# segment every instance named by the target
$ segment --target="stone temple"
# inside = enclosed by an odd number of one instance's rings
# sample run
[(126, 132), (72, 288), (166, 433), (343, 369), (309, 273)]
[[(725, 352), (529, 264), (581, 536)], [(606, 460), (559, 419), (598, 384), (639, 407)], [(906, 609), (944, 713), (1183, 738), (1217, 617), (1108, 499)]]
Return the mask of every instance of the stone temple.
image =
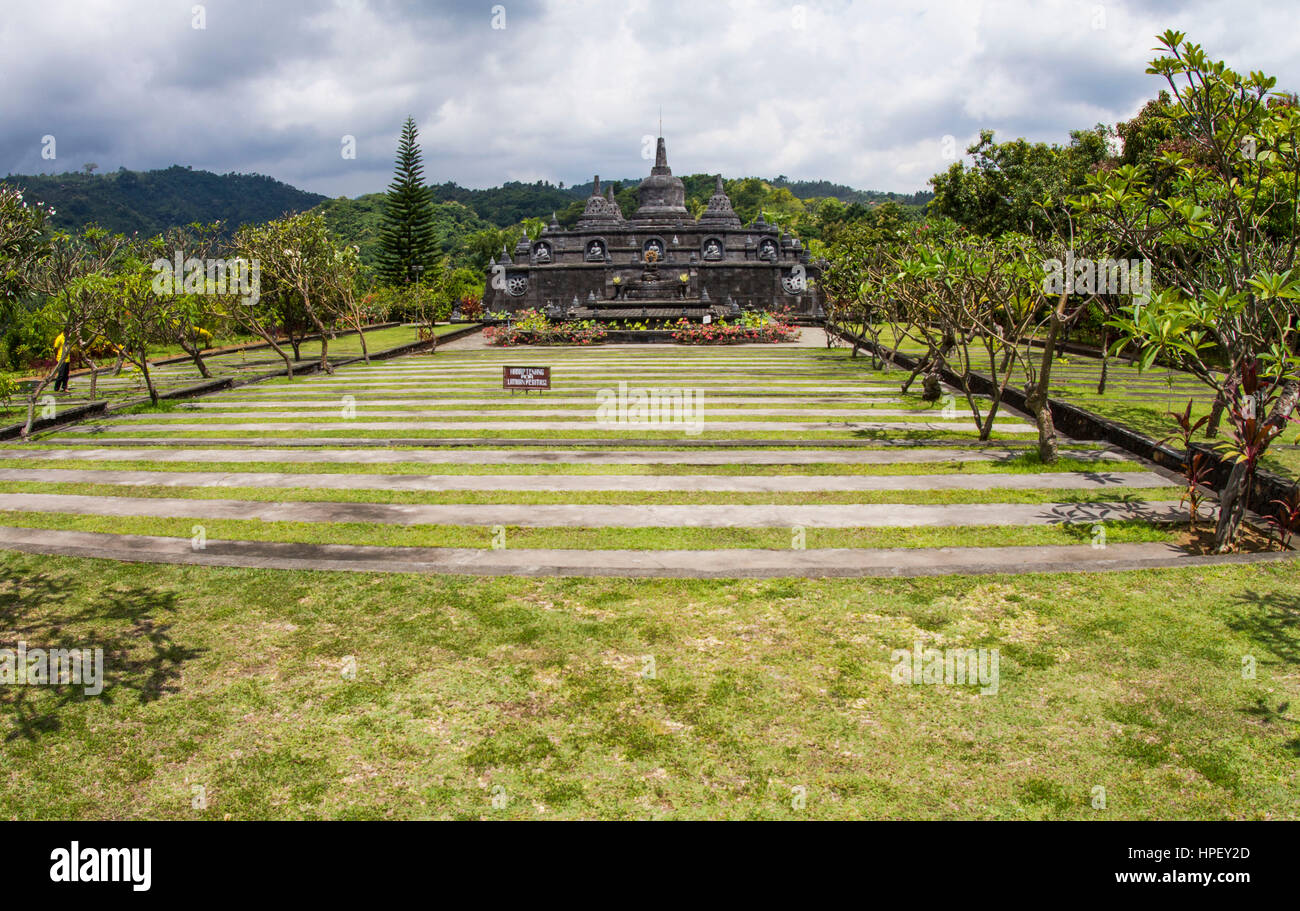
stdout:
[(745, 226), (734, 211), (719, 176), (706, 210), (696, 220), (685, 206), (685, 185), (669, 169), (664, 138), (658, 138), (655, 165), (637, 189), (638, 207), (630, 219), (624, 217), (609, 186), (603, 196), (599, 178), (574, 229), (564, 231), (554, 219), (536, 238), (522, 237), (512, 253), (504, 249), (490, 264), (483, 306), (494, 313), (538, 309), (555, 318), (618, 320), (726, 319), (746, 310), (768, 311), (789, 308), (796, 317), (821, 317), (823, 303), (817, 283), (819, 271), (798, 239), (759, 218)]

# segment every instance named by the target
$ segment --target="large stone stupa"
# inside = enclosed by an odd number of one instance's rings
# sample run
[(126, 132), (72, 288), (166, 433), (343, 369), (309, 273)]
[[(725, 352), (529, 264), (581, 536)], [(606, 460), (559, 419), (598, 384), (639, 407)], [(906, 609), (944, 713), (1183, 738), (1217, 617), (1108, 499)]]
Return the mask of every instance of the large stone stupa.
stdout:
[(706, 209), (697, 220), (685, 206), (685, 184), (669, 168), (664, 138), (658, 138), (654, 167), (637, 189), (638, 208), (626, 219), (614, 198), (612, 186), (602, 191), (599, 175), (574, 230), (562, 230), (554, 218), (537, 238), (522, 237), (512, 253), (505, 250), (490, 264), (484, 304), (492, 313), (536, 309), (575, 318), (672, 320), (728, 317), (738, 310), (792, 309), (797, 316), (817, 315), (822, 303), (816, 280), (819, 271), (798, 239), (759, 218), (746, 227), (735, 212), (719, 175)]

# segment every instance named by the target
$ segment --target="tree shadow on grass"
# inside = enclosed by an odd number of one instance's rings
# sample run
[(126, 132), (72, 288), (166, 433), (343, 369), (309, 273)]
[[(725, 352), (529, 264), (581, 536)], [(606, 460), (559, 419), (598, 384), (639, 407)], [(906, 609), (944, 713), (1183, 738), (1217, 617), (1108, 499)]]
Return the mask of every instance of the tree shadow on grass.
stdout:
[(1226, 623), (1230, 629), (1244, 634), (1287, 664), (1300, 664), (1300, 597), (1273, 592), (1261, 593), (1248, 589), (1237, 596), (1237, 604), (1244, 609)]
[[(26, 574), (0, 567), (0, 647), (13, 649), (20, 640), (30, 648), (103, 649), (102, 691), (95, 695), (86, 695), (87, 684), (0, 685), (0, 714), (11, 722), (4, 741), (35, 740), (41, 735), (57, 732), (63, 727), (63, 717), (73, 706), (92, 699), (109, 706), (118, 698), (133, 698), (142, 705), (175, 691), (183, 663), (200, 655), (203, 650), (185, 646), (173, 640), (170, 618), (176, 610), (176, 594), (140, 586), (91, 592), (93, 600), (87, 607), (76, 604), (79, 585), (42, 573)], [(93, 624), (94, 632), (81, 632)]]
[[(1293, 666), (1300, 662), (1300, 597), (1272, 592), (1262, 594), (1247, 588), (1236, 600), (1243, 610), (1227, 622), (1228, 627), (1249, 637), (1251, 641), (1278, 658), (1282, 664)], [(1300, 720), (1291, 713), (1289, 701), (1279, 701), (1275, 707), (1269, 699), (1261, 697), (1241, 711), (1267, 724), (1282, 723), (1300, 726)], [(1283, 745), (1295, 757), (1300, 758), (1300, 736), (1296, 736)]]

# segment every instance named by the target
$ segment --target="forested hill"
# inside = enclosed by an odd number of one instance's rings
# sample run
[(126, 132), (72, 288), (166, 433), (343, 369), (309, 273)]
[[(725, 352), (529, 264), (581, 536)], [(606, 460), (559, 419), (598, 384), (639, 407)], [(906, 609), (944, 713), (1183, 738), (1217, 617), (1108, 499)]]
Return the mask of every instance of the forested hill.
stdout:
[(78, 172), (49, 175), (9, 175), (0, 181), (25, 189), (27, 198), (54, 207), (53, 224), (64, 229), (78, 228), (92, 222), (115, 232), (155, 235), (170, 227), (195, 222), (223, 221), (233, 228), (245, 223), (267, 222), (289, 212), (307, 211), (328, 198), (322, 195), (303, 191), (264, 175), (231, 173), (222, 175), (174, 165), (165, 169), (140, 172), (123, 169), (100, 175)]
[[(362, 260), (367, 266), (377, 265), (378, 242), (386, 196), (382, 193), (371, 193), (351, 199), (344, 197), (325, 201), (318, 207), (331, 230), (343, 241), (360, 247)], [(456, 257), (470, 235), (481, 231), (494, 229), (496, 225), (477, 216), (474, 210), (464, 203), (456, 201), (437, 201), (433, 206), (435, 236), (439, 252)]]
[[(189, 222), (225, 221), (232, 230), (242, 224), (266, 222), (288, 213), (319, 208), (340, 237), (361, 247), (367, 263), (374, 260), (384, 196), (377, 192), (353, 198), (330, 199), (257, 174), (217, 174), (174, 165), (166, 169), (143, 172), (125, 170), (99, 175), (75, 172), (54, 175), (10, 176), (0, 181), (24, 188), (29, 198), (54, 207), (54, 225), (70, 230), (94, 222), (112, 231), (150, 236)], [(549, 219), (553, 211), (566, 228), (575, 224), (593, 187), (590, 182), (566, 187), (546, 182), (511, 182), (485, 189), (469, 189), (452, 182), (432, 185), (439, 249), (454, 256), (469, 235), (489, 229), (507, 229), (527, 218)], [(890, 201), (918, 211), (933, 195), (926, 191), (910, 194), (864, 191), (826, 181), (792, 181), (783, 176), (770, 180), (749, 177), (726, 181), (735, 209), (747, 221), (762, 212), (798, 230), (827, 200), (866, 208)], [(714, 175), (685, 175), (688, 208), (695, 214), (702, 212), (714, 190)], [(626, 214), (635, 210), (638, 178), (610, 181)]]

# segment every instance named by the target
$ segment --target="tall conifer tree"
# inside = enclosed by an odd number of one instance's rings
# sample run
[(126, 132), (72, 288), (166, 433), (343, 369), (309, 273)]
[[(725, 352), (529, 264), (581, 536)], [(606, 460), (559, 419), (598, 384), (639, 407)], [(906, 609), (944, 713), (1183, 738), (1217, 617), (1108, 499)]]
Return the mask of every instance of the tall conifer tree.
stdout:
[(417, 141), (418, 133), (414, 119), (409, 117), (403, 127), (397, 153), (394, 178), (388, 189), (383, 220), (380, 229), (378, 258), (380, 277), (385, 284), (398, 286), (414, 282), (422, 276), (428, 280), (434, 276), (423, 274), (435, 265), (436, 257), (433, 208), (430, 190), (423, 182), (421, 153)]

